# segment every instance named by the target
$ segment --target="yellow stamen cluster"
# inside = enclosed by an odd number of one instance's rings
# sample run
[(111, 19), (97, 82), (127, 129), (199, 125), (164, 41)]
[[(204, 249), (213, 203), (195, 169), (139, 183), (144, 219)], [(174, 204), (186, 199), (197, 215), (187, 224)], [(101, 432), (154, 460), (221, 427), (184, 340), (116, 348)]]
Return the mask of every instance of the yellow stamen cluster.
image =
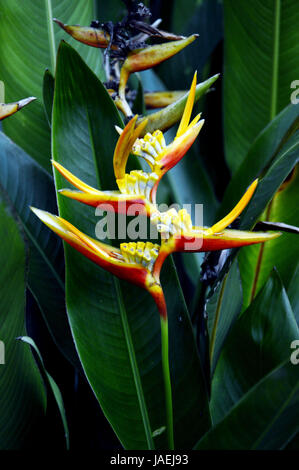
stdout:
[(125, 174), (124, 178), (117, 179), (117, 183), (120, 191), (122, 194), (139, 195), (143, 195), (146, 199), (151, 200), (150, 195), (151, 191), (155, 184), (159, 180), (157, 173), (147, 173), (140, 170), (132, 170), (129, 174)]
[(146, 161), (153, 170), (158, 159), (164, 151), (166, 147), (165, 139), (163, 134), (160, 130), (156, 130), (153, 134), (149, 133), (146, 134), (143, 139), (136, 139), (132, 149), (133, 154), (141, 157), (146, 160)]
[(154, 244), (150, 242), (132, 242), (128, 243), (122, 243), (120, 246), (121, 253), (124, 259), (128, 263), (135, 263), (140, 264), (144, 267), (150, 272), (152, 272), (154, 264), (157, 258), (159, 251), (160, 247), (158, 244)]
[(157, 230), (161, 233), (167, 233), (172, 235), (177, 234), (181, 232), (188, 232), (192, 231), (192, 221), (190, 216), (186, 209), (182, 209), (178, 211), (173, 208), (163, 213), (158, 212), (154, 213), (151, 217), (151, 222), (157, 225)]

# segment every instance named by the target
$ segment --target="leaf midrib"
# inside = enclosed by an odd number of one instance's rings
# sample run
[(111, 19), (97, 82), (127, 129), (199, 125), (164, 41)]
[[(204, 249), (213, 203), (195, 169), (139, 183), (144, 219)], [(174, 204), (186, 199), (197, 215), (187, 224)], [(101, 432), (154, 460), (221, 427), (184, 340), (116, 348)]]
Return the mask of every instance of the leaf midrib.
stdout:
[(278, 88), (278, 81), (279, 59), (279, 52), (280, 30), (280, 20), (281, 4), (281, 0), (275, 0), (274, 26), (273, 49), (272, 77), (271, 92), (270, 117), (270, 121), (276, 116), (277, 112)]
[(47, 17), (48, 33), (49, 47), (52, 70), (53, 74), (55, 70), (56, 58), (56, 53), (55, 38), (53, 20), (52, 0), (45, 0), (46, 12)]

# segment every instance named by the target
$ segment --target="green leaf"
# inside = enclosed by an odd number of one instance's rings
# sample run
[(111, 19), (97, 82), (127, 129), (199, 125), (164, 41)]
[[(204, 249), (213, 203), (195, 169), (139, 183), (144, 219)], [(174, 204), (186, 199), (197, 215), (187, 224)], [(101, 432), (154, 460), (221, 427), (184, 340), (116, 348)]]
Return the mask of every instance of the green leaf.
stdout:
[[(251, 305), (235, 324), (222, 351), (215, 373), (212, 388), (211, 409), (214, 423), (221, 421), (225, 416), (245, 395), (253, 387), (281, 363), (290, 358), (291, 352), (290, 345), (293, 340), (299, 338), (299, 331), (287, 295), (278, 276), (274, 271), (267, 283)], [(245, 421), (243, 427), (248, 427)]]
[(31, 205), (39, 207), (54, 213), (57, 211), (55, 190), (52, 178), (31, 158), (2, 133), (0, 133), (0, 190), (11, 203), (21, 223), (29, 243), (30, 252), (29, 257), (28, 285), (38, 304), (55, 342), (63, 353), (73, 364), (78, 365), (78, 360), (69, 327), (65, 307), (64, 284), (63, 280), (64, 274), (63, 249), (59, 239), (45, 228), (29, 209)]
[(60, 390), (58, 386), (52, 377), (47, 371), (45, 367), (44, 362), (39, 350), (36, 345), (33, 339), (27, 336), (22, 336), (17, 338), (28, 344), (36, 351), (39, 362), (40, 365), (48, 382), (48, 384), (52, 392), (58, 408), (61, 418), (64, 429), (66, 442), (66, 447), (69, 451), (69, 433), (67, 421), (65, 411), (63, 399)]
[(136, 114), (141, 115), (145, 115), (146, 109), (145, 107), (144, 94), (143, 86), (139, 72), (135, 74), (131, 75), (130, 79), (130, 83), (129, 85), (132, 89), (136, 91), (136, 97), (133, 104), (133, 108), (132, 110), (134, 115)]
[(42, 1), (26, 0), (21, 3), (17, 0), (2, 0), (1, 5), (0, 28), (0, 79), (5, 82), (7, 103), (32, 95), (38, 98), (32, 105), (18, 113), (2, 124), (6, 134), (47, 170), (51, 170), (49, 159), (51, 154), (50, 139), (50, 132), (43, 108), (42, 99), (42, 84), (44, 71), (48, 67), (54, 74), (56, 49), (59, 41), (63, 38), (72, 44), (83, 56), (89, 65), (93, 67), (96, 72), (102, 74), (102, 65), (101, 54), (97, 49), (83, 45), (69, 37), (58, 26), (53, 23), (52, 18), (56, 17), (66, 23), (74, 24), (79, 23), (88, 25), (93, 18), (93, 0), (79, 0), (74, 3), (67, 0), (46, 0)]
[(11, 214), (10, 208), (0, 198), (0, 237), (1, 241), (0, 248), (0, 259), (1, 263), (0, 278), (0, 391), (1, 398), (0, 403), (0, 448), (4, 450), (26, 448), (33, 448), (39, 443), (38, 436), (42, 430), (43, 418), (45, 414), (46, 400), (45, 392), (40, 375), (30, 351), (23, 348), (16, 340), (17, 336), (26, 334), (25, 327), (25, 291), (26, 283), (25, 276), (26, 256), (24, 242), (18, 226)]
[[(250, 390), (230, 412), (230, 413), (200, 440), (195, 449), (200, 450), (208, 449), (221, 450), (277, 449), (283, 447), (298, 430), (299, 382), (299, 368), (291, 364), (288, 359), (267, 375)], [(276, 434), (270, 434), (273, 430)]]
[[(266, 281), (270, 273), (275, 265), (286, 288), (287, 288), (298, 263), (299, 251), (299, 247), (296, 234), (287, 233), (283, 233), (280, 237), (264, 244), (245, 247), (241, 250), (238, 256), (241, 274), (244, 297), (243, 308), (247, 307)], [(298, 206), (299, 188), (299, 176), (297, 168), (287, 182), (283, 183), (280, 189), (275, 195), (268, 207), (265, 211), (261, 219), (273, 222), (282, 222), (293, 225), (299, 225), (299, 210)]]
[(43, 82), (43, 100), (45, 113), (49, 124), (50, 127), (51, 125), (52, 115), (52, 111), (54, 95), (54, 87), (55, 83), (54, 78), (50, 71), (47, 69), (45, 72)]
[(296, 105), (289, 105), (278, 114), (260, 133), (251, 146), (244, 160), (232, 178), (226, 190), (219, 212), (218, 217), (221, 218), (237, 203), (253, 180), (262, 175), (274, 162), (278, 154), (287, 141), (295, 130), (299, 128), (299, 107)]
[(260, 181), (253, 197), (242, 216), (240, 225), (240, 229), (247, 229), (252, 227), (272, 199), (276, 192), (284, 181), (288, 176), (298, 161), (299, 157), (299, 131), (297, 131), (286, 143), (278, 154), (273, 163)]
[(224, 54), (225, 59), (224, 64), (225, 69), (224, 82), (224, 129), (226, 158), (231, 171), (235, 173), (245, 157), (252, 143), (262, 129), (284, 108), (290, 103), (292, 90), (291, 83), (299, 74), (299, 63), (294, 59), (298, 55), (299, 31), (297, 27), (299, 16), (297, 0), (253, 0), (249, 2), (236, 2), (232, 0), (224, 0), (224, 27), (225, 31)]
[[(66, 296), (69, 319), (79, 355), (88, 380), (107, 418), (124, 446), (130, 449), (144, 449), (152, 446), (152, 432), (166, 425), (161, 362), (160, 325), (157, 310), (150, 296), (144, 291), (114, 277), (89, 261), (66, 244), (65, 248), (66, 264)], [(62, 43), (58, 55), (53, 114), (53, 154), (55, 159), (88, 184), (105, 189), (110, 189), (115, 186), (112, 158), (117, 135), (114, 129), (115, 124), (121, 125), (121, 121), (113, 102), (99, 80), (86, 66), (75, 51), (67, 45)], [(209, 413), (204, 383), (190, 322), (171, 263), (167, 263), (163, 271), (162, 281), (168, 306), (170, 323), (170, 355), (172, 380), (174, 392), (175, 439), (177, 448), (188, 447), (209, 428)], [(94, 236), (94, 230), (97, 220), (93, 209), (59, 195), (58, 200), (60, 214), (84, 232)], [(155, 447), (167, 448), (165, 432), (155, 438)], [(57, 173), (56, 178), (57, 189), (67, 186), (67, 182)]]
[[(187, 83), (191, 82), (194, 71), (197, 70), (202, 78), (204, 68), (216, 46), (222, 38), (223, 34), (223, 23), (222, 4), (217, 0), (177, 0), (174, 2), (168, 2), (165, 8), (161, 27), (170, 30), (177, 34), (181, 34), (187, 36), (198, 32), (199, 36), (194, 43), (186, 48), (182, 54), (178, 54), (168, 61), (163, 64), (159, 67), (159, 74), (170, 89), (185, 89)], [(168, 21), (168, 24), (164, 26), (164, 20)], [(170, 15), (169, 9), (173, 9)]]
[[(124, 2), (121, 0), (109, 0), (109, 2), (105, 2), (102, 0), (94, 0), (96, 17), (99, 21), (103, 22), (114, 21), (112, 22), (120, 21), (127, 11)], [(146, 1), (142, 3), (147, 3)]]
[(242, 304), (242, 292), (241, 283), (237, 260), (235, 260), (229, 271), (218, 285), (211, 295), (207, 300), (206, 307), (206, 311), (208, 319), (208, 327), (210, 346), (210, 360), (212, 373), (214, 372), (221, 350), (228, 334), (237, 317), (240, 312)]
[[(265, 209), (271, 201), (277, 191), (290, 174), (296, 175), (296, 170), (292, 171), (298, 160), (299, 154), (299, 131), (297, 130), (286, 142), (278, 152), (272, 160), (270, 167), (265, 169), (263, 176), (260, 180), (252, 199), (247, 207), (241, 216), (241, 220), (239, 226), (240, 230), (250, 230), (262, 215)], [(221, 272), (220, 277), (222, 279), (226, 272), (233, 258), (239, 253), (239, 249), (233, 249)], [(228, 209), (223, 210), (229, 202), (227, 197), (226, 200), (221, 207), (220, 214), (226, 214)], [(284, 233), (280, 240), (288, 242)], [(246, 274), (240, 269), (242, 279), (244, 279)], [(252, 270), (247, 274), (252, 278), (254, 274)], [(229, 211), (233, 208), (233, 204), (228, 204)], [(273, 240), (266, 243), (273, 244)], [(242, 247), (242, 251), (248, 249)], [(283, 246), (285, 250), (287, 245)], [(244, 297), (248, 299), (248, 295)], [(255, 249), (258, 250), (258, 245)], [(272, 269), (273, 265), (269, 268)]]

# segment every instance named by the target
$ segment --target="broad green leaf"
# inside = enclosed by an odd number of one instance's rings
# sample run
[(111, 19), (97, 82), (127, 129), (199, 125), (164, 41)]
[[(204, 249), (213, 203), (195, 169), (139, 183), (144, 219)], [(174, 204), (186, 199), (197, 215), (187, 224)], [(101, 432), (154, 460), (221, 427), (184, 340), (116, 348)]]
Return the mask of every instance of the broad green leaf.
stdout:
[[(288, 140), (275, 157), (271, 165), (265, 172), (259, 183), (250, 203), (241, 215), (241, 219), (239, 227), (242, 230), (249, 230), (253, 227), (268, 205), (281, 185), (287, 178), (298, 161), (299, 153), (299, 131), (296, 131)], [(233, 258), (239, 253), (239, 249), (233, 249), (220, 274), (220, 279), (222, 279), (230, 265)], [(285, 233), (282, 236), (282, 240), (284, 240)], [(250, 276), (252, 276), (252, 272), (251, 270)], [(233, 205), (229, 207), (232, 209)], [(266, 243), (273, 243), (271, 241)], [(244, 250), (245, 248), (240, 249)]]
[[(267, 243), (243, 248), (238, 256), (241, 274), (244, 297), (243, 302), (243, 308), (247, 307), (266, 281), (270, 273), (274, 266), (276, 267), (286, 288), (287, 288), (298, 263), (299, 251), (299, 246), (296, 234), (287, 233), (283, 233), (280, 237)], [(299, 210), (298, 206), (299, 190), (299, 182), (298, 169), (294, 169), (293, 173), (289, 181), (283, 183), (280, 189), (275, 195), (268, 207), (265, 211), (261, 219), (273, 222), (283, 222), (292, 225), (299, 225)]]
[[(165, 426), (165, 417), (161, 363), (160, 329), (158, 313), (150, 296), (144, 291), (114, 277), (89, 261), (66, 244), (65, 248), (66, 266), (66, 297), (68, 314), (77, 349), (88, 380), (105, 414), (125, 448), (134, 449), (144, 449), (153, 446), (151, 434)], [(62, 43), (58, 55), (54, 101), (52, 133), (53, 155), (55, 159), (88, 184), (105, 189), (112, 189), (115, 185), (112, 163), (112, 158), (117, 135), (114, 129), (115, 124), (122, 125), (119, 115), (105, 88), (70, 46)], [(209, 427), (208, 404), (200, 365), (196, 350), (191, 326), (184, 302), (181, 296), (174, 269), (168, 262), (163, 271), (162, 281), (168, 305), (170, 324), (170, 354), (174, 401), (175, 429), (175, 440), (177, 448), (188, 447)], [(60, 196), (58, 200), (60, 214), (84, 232), (94, 236), (94, 229), (98, 221), (92, 208)], [(161, 434), (155, 432), (154, 445), (158, 448), (167, 448), (165, 432)], [(57, 189), (68, 186), (67, 182), (57, 173), (56, 178)]]
[(43, 99), (44, 109), (49, 125), (50, 126), (51, 126), (52, 114), (53, 100), (54, 96), (54, 89), (55, 81), (53, 76), (49, 70), (47, 69), (45, 72), (43, 82)]
[(137, 114), (140, 115), (145, 115), (146, 111), (144, 97), (144, 91), (143, 86), (139, 72), (135, 74), (131, 75), (130, 80), (129, 86), (133, 88), (132, 89), (136, 91), (136, 97), (134, 101), (132, 111), (133, 111), (133, 115)]
[(93, 0), (79, 0), (73, 3), (66, 0), (25, 0), (21, 2), (17, 0), (2, 0), (1, 5), (0, 28), (0, 79), (5, 82), (7, 102), (12, 102), (27, 96), (34, 96), (38, 98), (32, 105), (3, 123), (3, 128), (6, 134), (47, 170), (51, 170), (49, 160), (51, 153), (50, 140), (50, 132), (43, 108), (42, 97), (42, 82), (45, 69), (49, 68), (54, 74), (56, 50), (59, 41), (63, 38), (70, 43), (80, 52), (87, 62), (97, 73), (102, 74), (102, 68), (101, 53), (97, 49), (83, 45), (69, 37), (51, 20), (56, 17), (65, 23), (73, 24), (80, 23), (87, 26), (93, 18)]
[[(102, 0), (94, 0), (95, 8), (95, 13), (96, 17), (100, 22), (104, 22), (113, 21), (113, 22), (120, 21), (127, 12), (124, 2), (121, 0), (109, 0), (109, 3)], [(147, 4), (147, 0), (142, 3)]]
[[(220, 450), (281, 449), (298, 430), (299, 386), (299, 368), (291, 364), (288, 358), (248, 391), (224, 419), (215, 426), (200, 440), (195, 449), (200, 450), (208, 449)], [(271, 433), (276, 430), (276, 434)]]
[(52, 377), (47, 371), (45, 367), (43, 359), (40, 352), (33, 339), (27, 336), (22, 336), (18, 338), (28, 344), (34, 349), (36, 353), (41, 367), (48, 382), (48, 384), (53, 394), (55, 400), (57, 404), (61, 418), (64, 429), (66, 442), (66, 448), (69, 449), (69, 434), (68, 425), (66, 417), (63, 399), (60, 390), (58, 386)]
[(240, 227), (242, 229), (247, 229), (252, 227), (272, 199), (276, 192), (284, 181), (288, 176), (298, 161), (299, 157), (299, 131), (297, 131), (286, 143), (278, 154), (273, 163), (259, 182), (258, 186), (252, 199), (242, 215)]
[(24, 232), (29, 241), (29, 258), (28, 285), (40, 308), (54, 340), (65, 356), (71, 360), (73, 364), (79, 364), (69, 328), (65, 307), (64, 284), (63, 280), (64, 276), (63, 248), (59, 240), (43, 226), (30, 210), (31, 205), (39, 207), (54, 213), (57, 211), (55, 190), (53, 180), (46, 171), (42, 168), (20, 148), (1, 132), (0, 135), (0, 190), (10, 201), (22, 224)]
[(16, 341), (17, 336), (26, 334), (25, 325), (25, 295), (26, 281), (25, 277), (26, 265), (25, 245), (17, 223), (13, 218), (9, 207), (1, 197), (0, 202), (0, 260), (1, 264), (0, 277), (0, 391), (1, 398), (0, 403), (0, 448), (3, 450), (27, 448), (33, 448), (40, 443), (38, 436), (43, 433), (43, 419), (45, 414), (46, 398), (44, 387), (40, 375), (30, 351), (23, 348), (21, 344)]
[(289, 450), (298, 450), (299, 448), (299, 432), (294, 435), (294, 436), (287, 444), (284, 448), (284, 449)]
[[(251, 305), (238, 320), (235, 324), (226, 342), (216, 368), (212, 385), (211, 410), (214, 424), (220, 422), (229, 411), (235, 408), (244, 395), (268, 374), (285, 360), (290, 358), (291, 352), (290, 346), (292, 341), (299, 338), (299, 330), (294, 317), (287, 295), (277, 274), (273, 272), (267, 283)], [(244, 427), (248, 426), (244, 421)]]
[(208, 319), (208, 324), (211, 371), (213, 373), (222, 348), (227, 336), (237, 317), (240, 312), (242, 305), (242, 292), (241, 283), (237, 260), (235, 260), (229, 271), (213, 292), (211, 296), (207, 299), (206, 308), (206, 312)]
[(224, 53), (224, 129), (226, 158), (231, 171), (235, 173), (244, 159), (252, 143), (262, 129), (284, 108), (290, 103), (292, 90), (291, 84), (299, 74), (299, 62), (295, 59), (299, 50), (299, 30), (297, 26), (299, 18), (298, 4), (297, 0), (253, 0), (245, 2), (237, 2), (233, 0), (224, 0), (224, 28), (225, 32)]
[(275, 160), (279, 152), (295, 130), (299, 128), (299, 106), (290, 104), (277, 115), (260, 133), (251, 146), (244, 160), (232, 178), (227, 188), (222, 202), (220, 207), (218, 216), (221, 218), (237, 203), (254, 179), (262, 176), (267, 169)]
[(174, 2), (167, 2), (167, 6), (164, 10), (163, 20), (168, 21), (167, 27), (162, 23), (161, 28), (167, 28), (177, 34), (182, 34), (186, 36), (195, 33), (199, 34), (198, 38), (180, 54), (175, 55), (173, 58), (161, 65), (159, 69), (159, 74), (169, 88), (170, 89), (185, 89), (187, 83), (191, 82), (194, 71), (198, 70), (200, 76), (203, 77), (203, 69), (216, 46), (222, 38), (223, 34), (223, 27), (222, 4), (217, 0), (177, 0)]

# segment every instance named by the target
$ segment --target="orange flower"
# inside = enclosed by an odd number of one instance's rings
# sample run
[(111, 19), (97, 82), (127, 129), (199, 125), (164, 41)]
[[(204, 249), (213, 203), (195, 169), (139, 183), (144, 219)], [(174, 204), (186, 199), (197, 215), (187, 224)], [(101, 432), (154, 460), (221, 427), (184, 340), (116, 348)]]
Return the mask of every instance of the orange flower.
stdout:
[(265, 242), (276, 238), (281, 235), (279, 232), (274, 233), (266, 232), (255, 232), (227, 229), (225, 228), (237, 218), (247, 205), (252, 197), (258, 183), (257, 178), (249, 187), (241, 199), (228, 215), (209, 228), (203, 227), (193, 227), (190, 216), (185, 209), (177, 212), (173, 209), (163, 214), (156, 213), (151, 220), (155, 223), (162, 236), (162, 241), (153, 274), (159, 276), (161, 268), (167, 256), (174, 252), (200, 252), (213, 251), (240, 247)]
[(163, 134), (160, 130), (156, 130), (153, 134), (147, 133), (143, 139), (137, 139), (134, 144), (132, 153), (145, 159), (154, 173), (158, 176), (157, 181), (151, 193), (151, 200), (155, 203), (156, 197), (156, 193), (159, 182), (165, 173), (178, 163), (192, 145), (199, 133), (204, 123), (204, 119), (200, 120), (201, 114), (198, 114), (190, 123), (190, 120), (194, 104), (196, 88), (197, 73), (195, 72), (185, 107), (175, 139), (171, 143), (167, 145)]
[(158, 277), (154, 278), (152, 274), (155, 262), (159, 252), (159, 245), (148, 242), (140, 242), (122, 243), (119, 249), (105, 244), (86, 235), (71, 224), (62, 218), (41, 210), (31, 207), (31, 209), (40, 220), (71, 246), (86, 257), (104, 269), (119, 277), (135, 284), (147, 290), (151, 295), (156, 303), (160, 315), (165, 319), (167, 315), (166, 306), (163, 291)]

